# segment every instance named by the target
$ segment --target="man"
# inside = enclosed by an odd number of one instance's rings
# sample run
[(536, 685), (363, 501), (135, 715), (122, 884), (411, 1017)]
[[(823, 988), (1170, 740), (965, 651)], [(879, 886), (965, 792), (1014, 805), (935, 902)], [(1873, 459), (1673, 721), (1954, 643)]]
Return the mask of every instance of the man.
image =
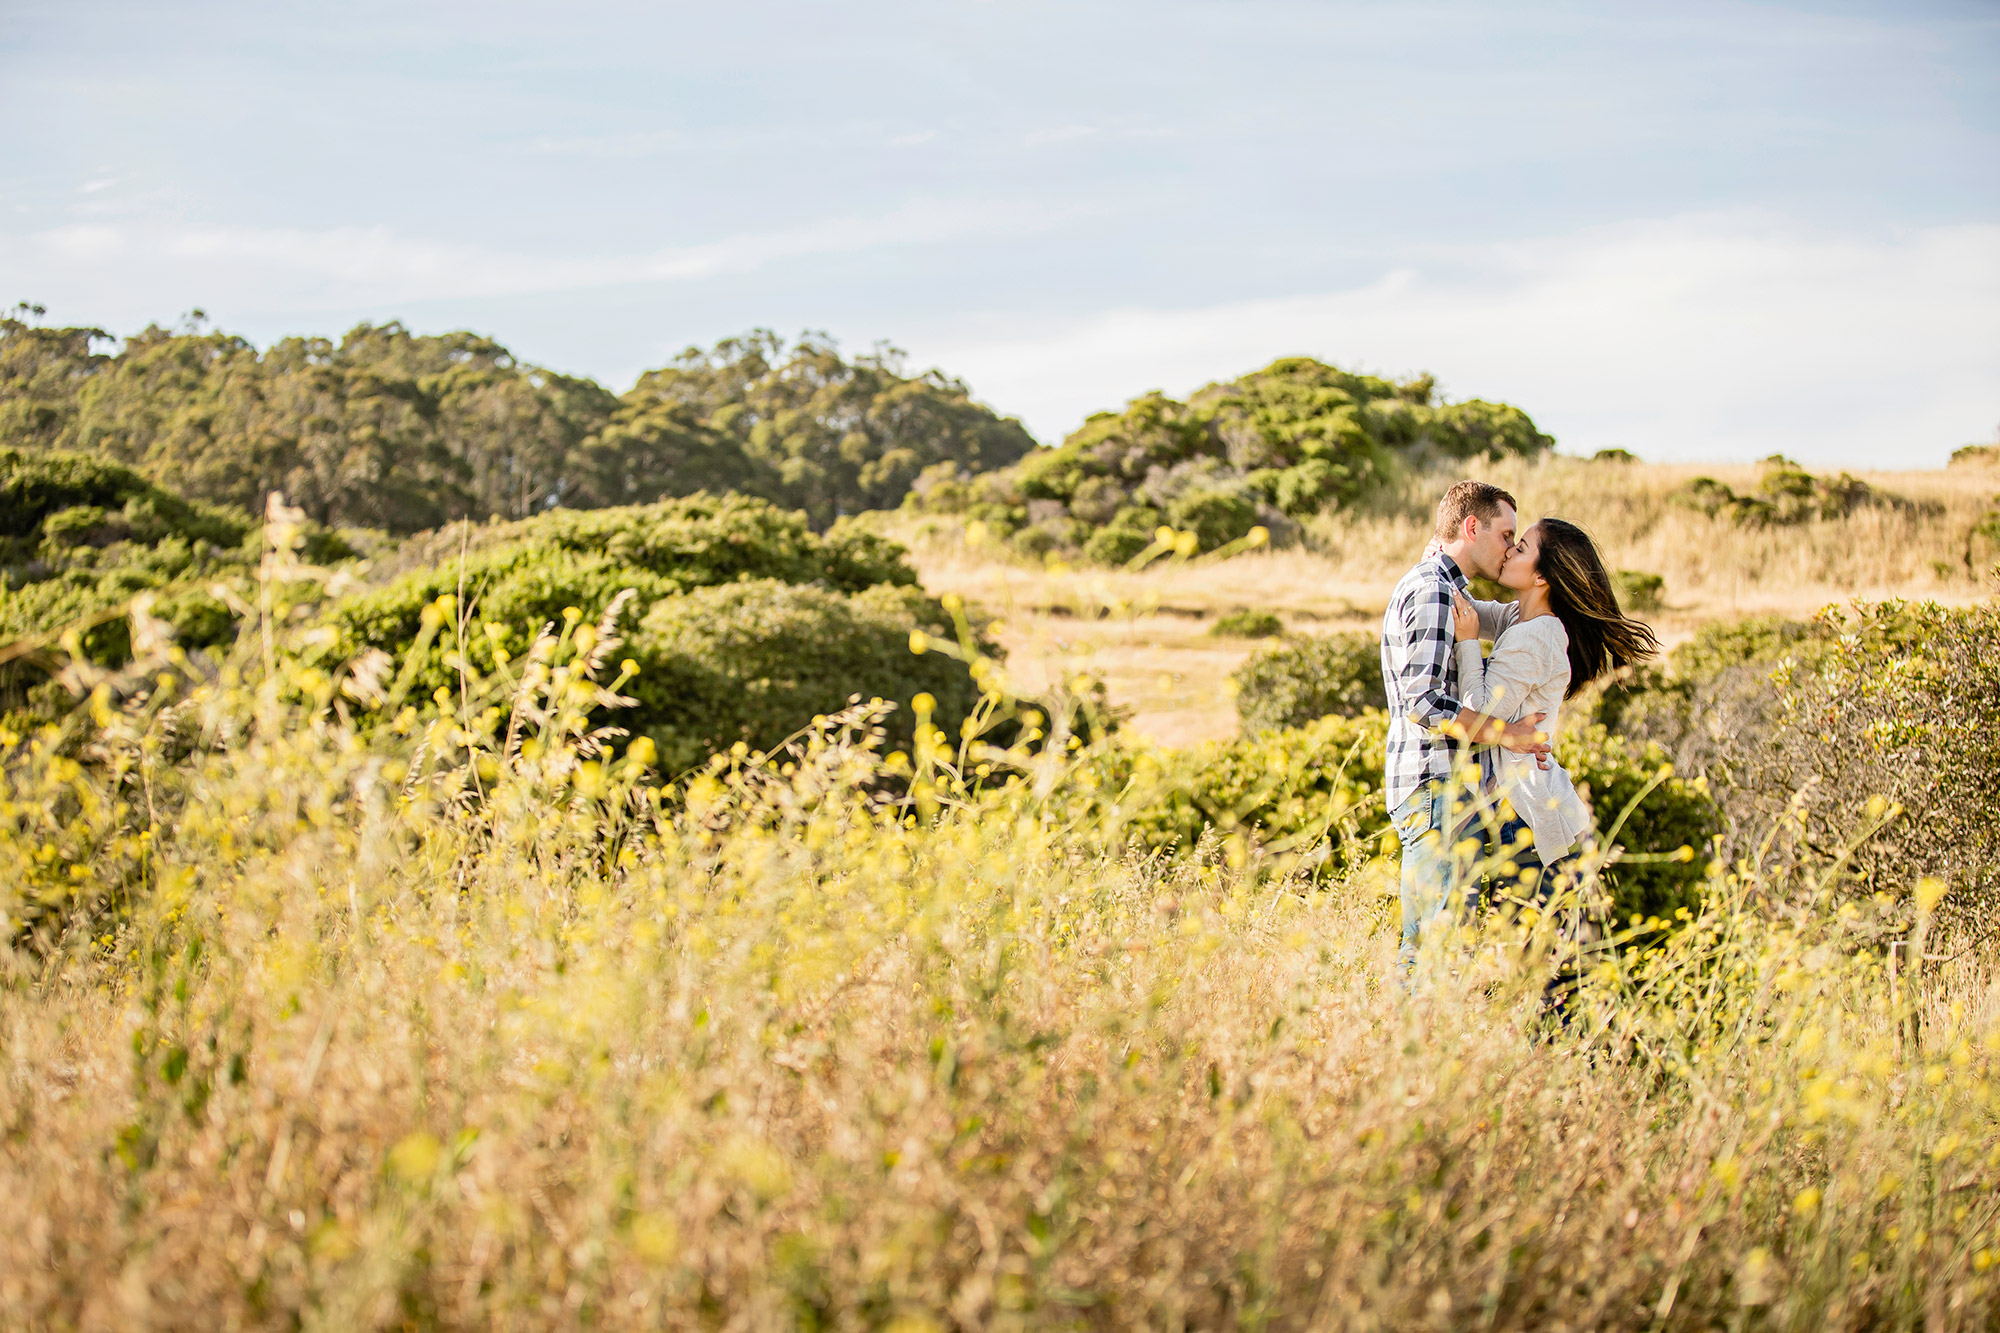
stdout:
[[(1468, 480), (1453, 484), (1437, 506), (1435, 554), (1428, 554), (1397, 585), (1384, 616), (1381, 655), (1390, 722), (1387, 741), (1385, 800), (1402, 845), (1401, 890), (1403, 924), (1398, 964), (1406, 976), (1413, 968), (1422, 927), (1446, 913), (1453, 881), (1461, 872), (1453, 865), (1452, 834), (1468, 812), (1470, 790), (1456, 779), (1464, 745), (1472, 745), (1475, 760), (1485, 747), (1496, 744), (1519, 753), (1547, 754), (1550, 746), (1537, 729), (1543, 713), (1507, 725), (1464, 708), (1459, 701), (1452, 613), (1452, 594), (1468, 589), (1468, 575), (1495, 578), (1514, 541), (1517, 518), (1513, 496), (1489, 484)], [(1514, 605), (1476, 601), (1482, 638), (1495, 639), (1514, 621)], [(1491, 768), (1488, 749), (1481, 770)]]

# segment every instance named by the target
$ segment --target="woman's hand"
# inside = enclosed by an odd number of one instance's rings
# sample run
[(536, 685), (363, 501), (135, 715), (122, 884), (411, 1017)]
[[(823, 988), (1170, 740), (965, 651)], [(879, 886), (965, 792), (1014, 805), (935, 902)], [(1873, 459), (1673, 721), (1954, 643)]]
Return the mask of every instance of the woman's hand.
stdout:
[(1456, 642), (1477, 641), (1480, 637), (1480, 627), (1478, 614), (1469, 597), (1463, 592), (1455, 591), (1453, 595), (1453, 619)]

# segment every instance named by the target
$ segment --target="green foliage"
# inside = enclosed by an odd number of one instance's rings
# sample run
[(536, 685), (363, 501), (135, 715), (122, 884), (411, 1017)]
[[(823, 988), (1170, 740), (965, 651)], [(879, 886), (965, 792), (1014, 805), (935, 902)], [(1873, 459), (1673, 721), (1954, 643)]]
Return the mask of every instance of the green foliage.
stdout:
[[(1676, 670), (1709, 670), (1693, 687), (1691, 750), (1704, 764), (1732, 822), (1739, 855), (1775, 840), (1766, 861), (1806, 865), (1846, 854), (1846, 872), (1834, 878), (1815, 876), (1795, 886), (1802, 897), (1851, 898), (1879, 892), (1902, 896), (1920, 876), (1934, 876), (1951, 887), (1939, 915), (1957, 930), (1990, 945), (2000, 916), (2000, 834), (1991, 816), (2000, 756), (2000, 612), (1992, 602), (1965, 609), (1891, 601), (1845, 610), (1830, 608), (1811, 626), (1754, 625), (1720, 641), (1750, 662), (1749, 705), (1720, 699), (1714, 681), (1730, 679), (1729, 652), (1706, 653), (1673, 664)], [(1657, 711), (1640, 718), (1659, 729)]]
[[(1606, 872), (1614, 912), (1620, 920), (1632, 914), (1669, 918), (1677, 907), (1696, 908), (1715, 838), (1724, 832), (1723, 817), (1704, 778), (1672, 772), (1672, 759), (1662, 746), (1621, 736), (1596, 723), (1565, 732), (1556, 739), (1555, 755), (1590, 802), (1601, 835), (1634, 852), (1667, 859), (1613, 864)], [(1671, 857), (1683, 847), (1690, 849), (1683, 861)], [(1613, 827), (1623, 815), (1624, 823), (1613, 835)]]
[(1663, 663), (1627, 670), (1595, 688), (1594, 716), (1613, 729), (1636, 738), (1659, 742), (1691, 771), (1708, 773), (1714, 756), (1712, 741), (1724, 731), (1767, 732), (1772, 724), (1770, 671), (1787, 656), (1810, 661), (1824, 646), (1824, 634), (1816, 624), (1771, 616), (1702, 625), (1691, 638), (1671, 651)]
[[(712, 351), (690, 348), (667, 367), (646, 373), (623, 399), (612, 428), (638, 439), (647, 420), (670, 420), (669, 436), (691, 426), (713, 441), (711, 466), (723, 468), (724, 446), (734, 451), (730, 477), (718, 475), (703, 486), (734, 485), (806, 512), (816, 527), (825, 527), (841, 516), (897, 505), (923, 470), (945, 466), (971, 474), (1011, 464), (1033, 450), (1034, 441), (1016, 419), (1000, 417), (972, 400), (966, 385), (935, 370), (913, 377), (903, 374), (902, 353), (886, 344), (848, 361), (826, 335), (808, 333), (790, 347), (766, 329), (718, 343)], [(605, 487), (605, 503), (648, 497), (614, 495)]]
[(1302, 727), (1326, 716), (1356, 717), (1365, 709), (1386, 708), (1379, 644), (1374, 636), (1359, 631), (1316, 637), (1301, 637), (1253, 656), (1232, 675), (1238, 714), (1245, 731)]
[(1951, 467), (1984, 468), (2000, 467), (2000, 444), (1975, 444), (1963, 446), (1954, 450), (1949, 463)]
[(1111, 844), (1135, 843), (1154, 850), (1190, 851), (1211, 831), (1226, 838), (1253, 838), (1264, 851), (1302, 856), (1313, 863), (1352, 867), (1380, 849), (1388, 824), (1381, 796), (1387, 718), (1377, 711), (1358, 716), (1320, 718), (1301, 728), (1270, 731), (1173, 750), (1114, 740), (1093, 751), (1071, 797), (1079, 827), (1096, 827)]
[(320, 523), (407, 533), (462, 518), (526, 518), (552, 508), (621, 505), (710, 490), (741, 490), (805, 510), (818, 528), (860, 509), (895, 505), (921, 470), (940, 462), (972, 472), (1014, 462), (1034, 444), (1019, 424), (972, 402), (964, 386), (936, 372), (908, 378), (890, 348), (846, 361), (828, 339), (811, 335), (790, 348), (764, 331), (685, 354), (619, 399), (593, 382), (520, 363), (500, 344), (471, 333), (416, 336), (399, 324), (360, 325), (339, 340), (291, 337), (260, 352), (242, 338), (203, 330), (198, 320), (175, 332), (149, 326), (112, 355), (96, 351), (102, 330), (41, 328), (0, 318), (0, 445), (77, 451), (118, 462), (193, 499), (255, 512), (274, 488)]
[(1665, 583), (1662, 576), (1642, 571), (1618, 570), (1612, 574), (1612, 582), (1622, 608), (1628, 612), (1646, 613), (1659, 610), (1663, 604)]
[(115, 341), (104, 330), (95, 328), (43, 328), (12, 317), (0, 318), (0, 444), (37, 449), (62, 449), (74, 438), (78, 390), (110, 359), (108, 354), (95, 350), (96, 344)]
[(1209, 634), (1220, 637), (1265, 638), (1282, 635), (1285, 629), (1283, 619), (1274, 612), (1256, 609), (1238, 609), (1221, 615), (1210, 628)]
[(1834, 477), (1815, 476), (1786, 458), (1776, 455), (1766, 460), (1755, 493), (1739, 493), (1725, 483), (1706, 477), (1695, 478), (1674, 494), (1675, 502), (1744, 527), (1786, 526), (1822, 519), (1837, 519), (1867, 505), (1907, 503), (1873, 489), (1845, 471)]
[(1280, 529), (1290, 520), (1352, 502), (1379, 486), (1397, 462), (1531, 456), (1553, 445), (1518, 408), (1478, 401), (1438, 405), (1428, 376), (1402, 383), (1348, 373), (1308, 358), (1286, 358), (1236, 381), (1209, 385), (1183, 403), (1156, 392), (1134, 399), (1120, 412), (1097, 413), (1056, 449), (1037, 452), (1007, 471), (976, 478), (940, 472), (920, 477), (908, 503), (933, 511), (966, 514), (1006, 536), (1031, 527), (1047, 535), (1032, 542), (1038, 549), (1081, 553), (1095, 562), (1122, 563), (1150, 542), (1152, 529), (1162, 523), (1196, 533), (1200, 550), (1212, 550), (1244, 537), (1256, 525)]
[[(157, 488), (130, 469), (85, 456), (0, 449), (0, 646), (50, 635), (67, 627), (78, 628), (80, 652), (96, 662), (116, 665), (131, 655), (125, 608), (139, 593), (158, 593), (151, 615), (170, 624), (186, 648), (214, 646), (233, 634), (233, 619), (199, 581), (241, 571), (249, 556), (241, 547), (250, 525), (231, 514), (188, 502)], [(33, 654), (17, 654), (20, 660), (0, 666), (0, 707), (22, 707), (46, 676)]]
[[(1074, 798), (1088, 809), (1076, 818), (1101, 822), (1106, 836), (1154, 848), (1192, 848), (1205, 832), (1250, 838), (1266, 852), (1296, 855), (1331, 869), (1351, 869), (1375, 855), (1394, 855), (1397, 846), (1382, 799), (1387, 715), (1372, 707), (1352, 716), (1321, 717), (1302, 726), (1259, 731), (1182, 750), (1160, 750), (1116, 740), (1100, 748)], [(1656, 859), (1614, 863), (1604, 876), (1616, 914), (1665, 915), (1696, 900), (1721, 819), (1704, 781), (1661, 774), (1669, 759), (1661, 748), (1589, 726), (1557, 738), (1557, 756), (1593, 805), (1600, 832), (1608, 836), (1621, 816), (1615, 844)]]
[(1596, 450), (1592, 457), (1592, 461), (1619, 464), (1633, 464), (1641, 461), (1637, 455), (1623, 448), (1613, 447)]
[(153, 485), (128, 468), (75, 454), (35, 454), (0, 448), (0, 537), (15, 543), (9, 555), (33, 548), (39, 538), (60, 547), (107, 546), (116, 541), (155, 543), (171, 536), (225, 547), (239, 544), (251, 526), (237, 516), (188, 502)]
[[(338, 658), (353, 658), (373, 648), (413, 662), (411, 688), (418, 697), (457, 689), (459, 659), (483, 676), (508, 669), (545, 625), (600, 621), (627, 588), (633, 592), (607, 626), (640, 670), (626, 691), (637, 702), (615, 722), (653, 740), (670, 769), (684, 768), (739, 741), (766, 750), (819, 715), (840, 710), (853, 692), (897, 702), (887, 726), (906, 745), (911, 738), (911, 698), (924, 691), (935, 698), (939, 725), (955, 727), (979, 697), (964, 663), (942, 653), (912, 654), (912, 629), (949, 641), (956, 633), (951, 617), (919, 591), (899, 546), (847, 524), (819, 536), (800, 515), (745, 496), (697, 496), (645, 506), (554, 513), (517, 523), (437, 536), (413, 553), (430, 562), (380, 589), (345, 597), (327, 612)], [(418, 652), (421, 639), (436, 631), (437, 651)], [(440, 622), (439, 603), (454, 610)]]
[(885, 699), (900, 705), (884, 722), (889, 744), (904, 749), (913, 743), (915, 696), (928, 693), (935, 701), (936, 722), (952, 734), (978, 701), (979, 691), (962, 660), (937, 652), (912, 654), (912, 628), (949, 641), (953, 624), (937, 603), (914, 588), (882, 585), (850, 597), (826, 589), (761, 580), (704, 588), (658, 601), (623, 648), (639, 665), (641, 673), (627, 688), (637, 707), (613, 720), (655, 740), (667, 771), (688, 768), (740, 741), (753, 750), (768, 751), (819, 716), (836, 713), (854, 700)]
[(1126, 506), (1116, 512), (1111, 521), (1091, 534), (1083, 548), (1084, 557), (1096, 562), (1109, 565), (1122, 565), (1130, 562), (1154, 542), (1163, 516), (1156, 510), (1139, 506)]

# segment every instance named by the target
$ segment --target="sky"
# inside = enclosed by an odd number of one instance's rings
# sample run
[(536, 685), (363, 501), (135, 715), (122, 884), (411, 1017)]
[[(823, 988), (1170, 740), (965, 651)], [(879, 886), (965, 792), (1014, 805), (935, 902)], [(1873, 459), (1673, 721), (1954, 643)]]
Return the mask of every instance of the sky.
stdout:
[(1392, 376), (1432, 372), (1446, 395), (1517, 403), (1569, 453), (1621, 446), (1658, 461), (1736, 461), (1781, 452), (1814, 466), (1931, 467), (2000, 428), (2000, 3), (1308, 3), (1301, 0), (847, 0), (843, 3), (206, 3), (0, 2), (0, 304), (42, 303), (48, 321), (129, 333), (193, 310), (256, 342), (395, 319), (422, 333), (468, 328), (497, 338), (523, 359), (623, 387), (683, 349), (756, 327), (828, 331), (856, 350), (887, 340), (1055, 443), (1087, 417), (1151, 389), (1180, 394), (1293, 354)]

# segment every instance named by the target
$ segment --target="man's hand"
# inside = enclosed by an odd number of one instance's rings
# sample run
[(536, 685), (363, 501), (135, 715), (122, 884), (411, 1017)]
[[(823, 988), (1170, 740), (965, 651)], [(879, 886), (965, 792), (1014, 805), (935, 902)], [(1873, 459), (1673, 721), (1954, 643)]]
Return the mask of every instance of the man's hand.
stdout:
[(1456, 643), (1479, 640), (1480, 636), (1479, 614), (1471, 599), (1464, 592), (1454, 591), (1452, 595), (1452, 610)]
[(1538, 728), (1547, 714), (1539, 713), (1505, 725), (1491, 741), (1514, 753), (1533, 754), (1541, 761), (1550, 754), (1549, 736)]

